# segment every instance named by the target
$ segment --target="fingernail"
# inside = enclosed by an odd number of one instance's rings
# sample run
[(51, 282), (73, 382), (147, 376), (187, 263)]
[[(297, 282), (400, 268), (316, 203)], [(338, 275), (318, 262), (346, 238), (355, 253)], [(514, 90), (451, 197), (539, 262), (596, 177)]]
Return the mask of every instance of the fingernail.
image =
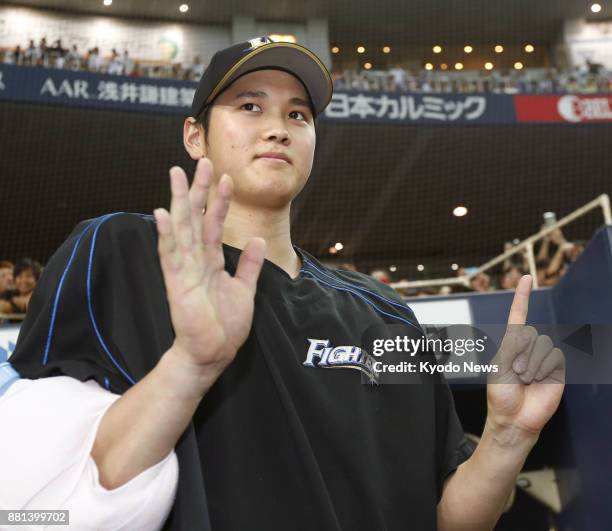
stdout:
[(519, 356), (514, 360), (513, 365), (513, 369), (516, 373), (520, 374), (525, 372), (527, 368), (527, 361), (523, 356)]

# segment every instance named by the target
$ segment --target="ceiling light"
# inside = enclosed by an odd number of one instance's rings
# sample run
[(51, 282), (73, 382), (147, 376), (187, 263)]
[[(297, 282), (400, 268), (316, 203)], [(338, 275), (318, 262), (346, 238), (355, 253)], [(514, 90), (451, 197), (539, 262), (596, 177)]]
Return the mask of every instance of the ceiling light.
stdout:
[(454, 263), (451, 265), (451, 269), (454, 271), (458, 270), (458, 264)]
[(467, 53), (471, 53), (473, 51), (473, 47), (470, 45), (466, 45), (464, 48), (464, 52)]
[(394, 265), (392, 265), (389, 267), (389, 271), (391, 272), (395, 272), (397, 269), (398, 268)]
[(179, 7), (179, 11), (183, 13), (187, 12), (189, 10), (189, 6), (186, 4), (181, 4)]
[(357, 52), (361, 54), (365, 52), (365, 47), (361, 46), (360, 46), (358, 47), (357, 48)]
[(428, 70), (428, 71), (433, 70), (434, 67), (432, 63), (426, 63), (425, 65), (425, 69)]
[(442, 52), (442, 47), (438, 45), (435, 45), (432, 49), (434, 53), (438, 54)]
[(341, 242), (337, 242), (334, 246), (335, 249), (338, 250), (338, 251), (343, 249), (343, 244)]
[(338, 252), (336, 248), (334, 246), (330, 246), (328, 250), (329, 254), (336, 254)]
[(383, 53), (387, 54), (391, 52), (391, 48), (388, 46), (384, 46), (382, 49)]
[(372, 68), (372, 64), (370, 62), (366, 62), (364, 65), (364, 69), (369, 70)]
[(494, 47), (494, 51), (497, 53), (501, 53), (505, 50), (504, 49), (502, 45), (497, 45)]
[(340, 51), (339, 47), (335, 46), (331, 48), (331, 52), (334, 54), (340, 53), (338, 52)]
[(486, 64), (485, 62), (484, 68), (487, 70), (492, 70), (494, 67), (493, 63), (489, 62), (487, 62)]
[(524, 66), (522, 62), (518, 61), (514, 63), (514, 67), (516, 70), (520, 70), (523, 69)]
[(458, 70), (462, 70), (464, 67), (463, 63), (459, 62), (455, 64), (455, 69)]
[(468, 209), (464, 206), (458, 206), (454, 208), (453, 213), (456, 217), (461, 217), (466, 215), (468, 211)]
[(441, 70), (446, 70), (448, 69), (448, 65), (446, 63), (442, 63), (440, 66)]
[(417, 266), (417, 270), (421, 272), (424, 271), (425, 268), (424, 265), (420, 264)]
[(106, 6), (110, 6), (112, 4), (112, 0), (104, 0), (103, 3)]
[(527, 44), (524, 48), (525, 52), (530, 53), (534, 52), (534, 46), (530, 44)]
[(598, 13), (602, 10), (602, 6), (598, 3), (593, 3), (590, 8), (593, 13)]

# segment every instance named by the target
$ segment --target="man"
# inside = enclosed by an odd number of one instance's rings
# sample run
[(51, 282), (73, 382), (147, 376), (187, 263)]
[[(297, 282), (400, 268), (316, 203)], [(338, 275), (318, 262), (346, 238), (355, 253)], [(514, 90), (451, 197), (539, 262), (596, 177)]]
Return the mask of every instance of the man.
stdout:
[(0, 263), (0, 294), (6, 291), (14, 288), (14, 279), (13, 275), (14, 265), (12, 262), (3, 260)]
[[(374, 327), (387, 335), (398, 324), (404, 333), (422, 334), (415, 317), (393, 290), (360, 273), (330, 270), (291, 243), (289, 213), (292, 201), (306, 183), (312, 167), (315, 143), (315, 119), (332, 97), (328, 71), (311, 51), (296, 45), (259, 38), (220, 51), (214, 56), (197, 89), (190, 117), (184, 122), (184, 147), (198, 163), (191, 190), (182, 169), (171, 168), (171, 210), (155, 210), (155, 223), (147, 216), (112, 214), (81, 224), (52, 258), (34, 298), (11, 363), (21, 376), (43, 380), (18, 380), (9, 387), (4, 400), (16, 404), (35, 394), (33, 383), (44, 389), (46, 401), (34, 401), (28, 425), (50, 422), (40, 408), (64, 408), (42, 451), (28, 455), (30, 467), (45, 469), (30, 480), (46, 507), (70, 508), (72, 520), (117, 529), (210, 529), (231, 530), (490, 529), (498, 518), (526, 456), (560, 399), (563, 383), (538, 383), (562, 377), (562, 356), (528, 327), (522, 336), (510, 330), (498, 357), (501, 369), (497, 385), (490, 385), (488, 425), (473, 456), (464, 436), (447, 386), (440, 375), (422, 375), (420, 385), (379, 385), (370, 354), (360, 347), (364, 330)], [(517, 291), (509, 322), (520, 327), (525, 322), (531, 278), (525, 277)], [(15, 487), (2, 494), (33, 509), (31, 495)], [(14, 453), (1, 464), (5, 478), (18, 474), (20, 464)], [(83, 430), (64, 466), (59, 457), (77, 436)], [(176, 474), (169, 472), (175, 452), (180, 470), (175, 500)], [(83, 413), (74, 416), (66, 402)]]
[(0, 312), (5, 313), (10, 313), (21, 314), (25, 313), (37, 282), (41, 274), (41, 267), (38, 262), (28, 258), (24, 258), (16, 262), (14, 269), (11, 272), (11, 277), (14, 277), (14, 288), (0, 293)]

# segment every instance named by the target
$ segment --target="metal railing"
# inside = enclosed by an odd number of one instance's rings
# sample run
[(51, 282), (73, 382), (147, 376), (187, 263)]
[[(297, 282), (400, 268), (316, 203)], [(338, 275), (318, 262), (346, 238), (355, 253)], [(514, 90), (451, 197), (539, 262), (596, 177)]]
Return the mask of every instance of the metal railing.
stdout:
[(568, 224), (596, 208), (601, 207), (605, 225), (612, 225), (612, 215), (609, 196), (605, 193), (596, 198), (553, 224), (548, 226), (517, 244), (510, 249), (485, 263), (469, 274), (457, 277), (416, 281), (403, 281), (392, 283), (391, 287), (398, 289), (415, 288), (431, 286), (454, 285), (463, 285), (469, 287), (471, 279), (480, 273), (489, 269), (524, 249), (527, 251), (527, 260), (529, 267), (529, 272), (533, 279), (533, 287), (538, 288), (536, 264), (533, 249), (534, 243), (556, 230)]
[(13, 321), (23, 321), (25, 318), (25, 314), (15, 314), (1, 313), (0, 311), (0, 324), (1, 322), (10, 320)]

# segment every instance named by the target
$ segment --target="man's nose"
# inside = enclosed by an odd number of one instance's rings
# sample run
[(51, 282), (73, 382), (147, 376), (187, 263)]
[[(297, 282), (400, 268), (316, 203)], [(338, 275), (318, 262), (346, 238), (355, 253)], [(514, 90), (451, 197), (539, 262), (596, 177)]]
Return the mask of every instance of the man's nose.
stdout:
[(275, 120), (274, 123), (269, 123), (268, 127), (264, 131), (264, 136), (267, 141), (271, 141), (280, 143), (284, 145), (289, 145), (291, 142), (291, 138), (289, 132), (286, 127), (284, 123), (279, 120)]

